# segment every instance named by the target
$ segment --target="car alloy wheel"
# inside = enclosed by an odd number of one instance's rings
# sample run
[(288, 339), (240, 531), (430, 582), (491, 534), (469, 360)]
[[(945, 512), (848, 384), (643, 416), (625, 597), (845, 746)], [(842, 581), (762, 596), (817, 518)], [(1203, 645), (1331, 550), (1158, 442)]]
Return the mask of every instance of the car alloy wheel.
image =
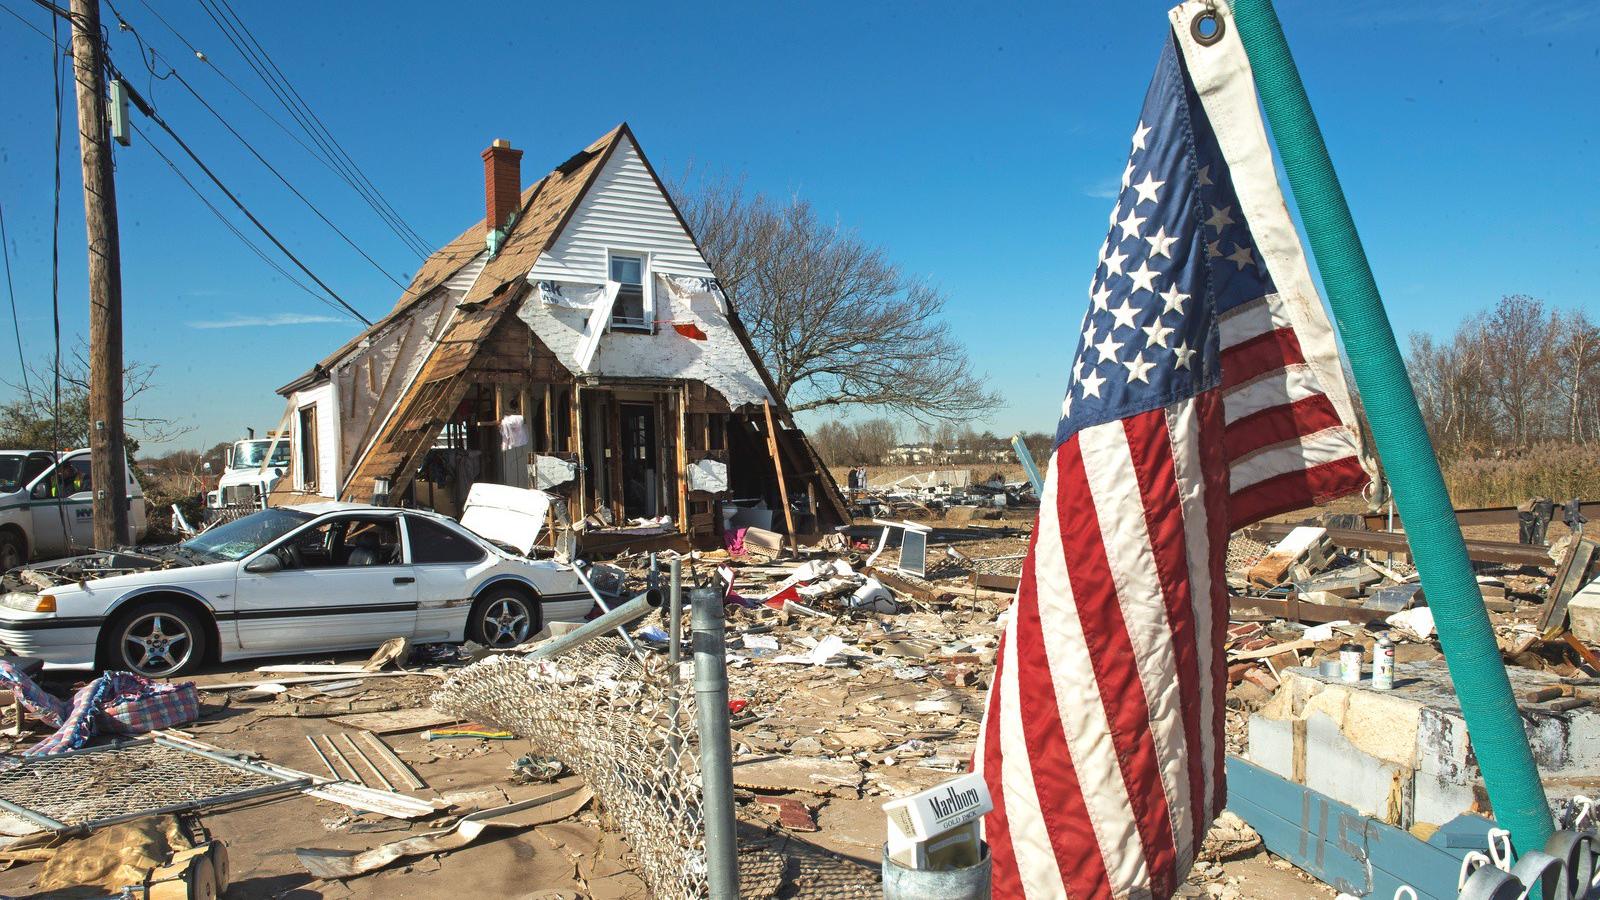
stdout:
[(495, 648), (503, 648), (515, 646), (526, 640), (531, 630), (532, 616), (526, 601), (518, 597), (502, 596), (489, 601), (484, 610), (481, 621), (481, 631), (486, 645)]
[(167, 611), (150, 611), (134, 617), (123, 626), (118, 636), (119, 655), (131, 671), (149, 677), (161, 677), (173, 674), (185, 666), (193, 655), (196, 642), (192, 627), (181, 618)]

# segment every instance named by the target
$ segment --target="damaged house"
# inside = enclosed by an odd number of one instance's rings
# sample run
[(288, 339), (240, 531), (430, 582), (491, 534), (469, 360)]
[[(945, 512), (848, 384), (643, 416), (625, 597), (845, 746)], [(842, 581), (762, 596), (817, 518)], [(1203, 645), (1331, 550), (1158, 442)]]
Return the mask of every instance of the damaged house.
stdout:
[(839, 489), (788, 411), (688, 227), (625, 123), (525, 188), (520, 173), (521, 152), (498, 140), (484, 154), (487, 217), (429, 257), (391, 313), (283, 388), (293, 464), (270, 498), (274, 506), (327, 499), (416, 505), (458, 515), (472, 483), (487, 482), (547, 490), (563, 515), (590, 531), (613, 529), (684, 535), (705, 542), (730, 524), (807, 534), (849, 521)]

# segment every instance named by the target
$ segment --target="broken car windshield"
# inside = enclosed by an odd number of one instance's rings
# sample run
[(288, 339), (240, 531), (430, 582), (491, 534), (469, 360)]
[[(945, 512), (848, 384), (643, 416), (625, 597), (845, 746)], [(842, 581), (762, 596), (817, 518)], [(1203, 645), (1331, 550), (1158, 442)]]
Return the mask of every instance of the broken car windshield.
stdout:
[(182, 547), (213, 557), (225, 560), (238, 560), (314, 518), (309, 514), (289, 509), (278, 508), (263, 510), (209, 530), (183, 543)]

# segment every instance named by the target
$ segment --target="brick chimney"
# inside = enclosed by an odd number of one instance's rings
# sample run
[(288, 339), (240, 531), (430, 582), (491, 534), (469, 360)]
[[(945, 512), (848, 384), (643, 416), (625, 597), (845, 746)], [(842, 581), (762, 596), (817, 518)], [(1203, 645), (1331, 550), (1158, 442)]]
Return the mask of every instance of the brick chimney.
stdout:
[(491, 255), (496, 254), (509, 226), (511, 218), (519, 209), (521, 188), (520, 163), (524, 151), (513, 149), (508, 140), (497, 139), (481, 154), (485, 164), (486, 223), (486, 239)]

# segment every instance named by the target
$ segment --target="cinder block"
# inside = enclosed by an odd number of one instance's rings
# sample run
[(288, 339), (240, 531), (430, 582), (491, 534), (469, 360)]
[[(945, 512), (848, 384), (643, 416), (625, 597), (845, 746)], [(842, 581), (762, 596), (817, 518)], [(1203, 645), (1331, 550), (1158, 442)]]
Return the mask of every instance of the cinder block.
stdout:
[(1591, 643), (1600, 643), (1600, 578), (1584, 586), (1571, 598), (1568, 608), (1571, 630), (1574, 635), (1581, 640)]
[(1272, 719), (1259, 715), (1251, 715), (1248, 721), (1248, 758), (1254, 764), (1288, 781), (1295, 781), (1294, 761), (1295, 755), (1294, 740), (1295, 722), (1287, 719)]
[(1411, 824), (1413, 788), (1410, 769), (1383, 761), (1361, 750), (1348, 740), (1338, 723), (1320, 712), (1312, 712), (1306, 719), (1305, 744), (1305, 785), (1327, 796), (1348, 804), (1364, 814), (1403, 828)]

